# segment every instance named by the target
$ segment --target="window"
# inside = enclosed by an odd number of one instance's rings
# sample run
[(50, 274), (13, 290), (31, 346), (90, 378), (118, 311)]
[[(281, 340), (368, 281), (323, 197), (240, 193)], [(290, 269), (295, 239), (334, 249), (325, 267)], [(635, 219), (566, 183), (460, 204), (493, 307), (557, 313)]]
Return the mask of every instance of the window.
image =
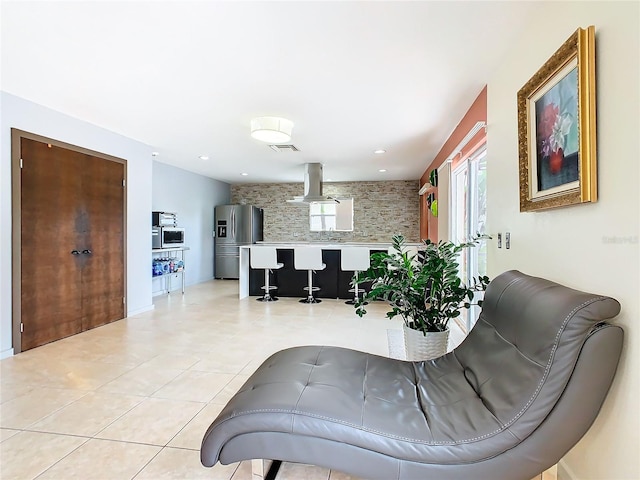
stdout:
[(338, 203), (311, 203), (309, 208), (310, 226), (311, 231), (353, 231), (353, 198), (340, 198)]
[[(454, 242), (464, 242), (478, 233), (485, 234), (486, 212), (486, 149), (484, 145), (469, 158), (463, 161), (453, 170), (451, 178), (452, 195), (451, 218), (451, 237)], [(486, 275), (487, 267), (486, 261), (487, 251), (486, 241), (482, 241), (477, 247), (462, 250), (460, 261), (460, 276), (463, 282), (467, 283), (469, 279), (481, 275)], [(479, 313), (478, 306), (471, 309), (462, 311), (463, 320), (468, 330), (472, 327)]]

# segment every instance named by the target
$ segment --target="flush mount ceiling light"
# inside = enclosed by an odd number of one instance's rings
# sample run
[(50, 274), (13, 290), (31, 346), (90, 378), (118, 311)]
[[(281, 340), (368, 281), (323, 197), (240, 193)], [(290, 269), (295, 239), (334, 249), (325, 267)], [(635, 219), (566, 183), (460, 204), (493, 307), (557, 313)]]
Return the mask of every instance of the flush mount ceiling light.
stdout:
[(293, 123), (289, 120), (278, 117), (259, 117), (251, 120), (251, 136), (256, 139), (265, 142), (275, 144), (288, 142), (291, 138)]
[(209, 160), (209, 156), (205, 155), (200, 155), (198, 158), (202, 160)]
[(382, 149), (378, 149), (374, 151), (374, 154), (382, 154), (386, 153), (386, 150)]

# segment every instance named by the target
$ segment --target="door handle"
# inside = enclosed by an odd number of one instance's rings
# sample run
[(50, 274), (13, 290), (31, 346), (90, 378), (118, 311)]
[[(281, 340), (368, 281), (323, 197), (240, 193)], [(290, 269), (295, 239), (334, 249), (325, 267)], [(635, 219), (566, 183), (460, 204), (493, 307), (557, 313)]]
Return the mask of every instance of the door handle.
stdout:
[(92, 251), (88, 249), (83, 250), (81, 253), (84, 254), (88, 255), (92, 254)]
[(80, 252), (77, 250), (72, 250), (70, 253), (73, 255), (80, 255)]
[(235, 216), (235, 209), (233, 210), (232, 211), (231, 225), (232, 227), (232, 236), (234, 242), (235, 240), (236, 233)]

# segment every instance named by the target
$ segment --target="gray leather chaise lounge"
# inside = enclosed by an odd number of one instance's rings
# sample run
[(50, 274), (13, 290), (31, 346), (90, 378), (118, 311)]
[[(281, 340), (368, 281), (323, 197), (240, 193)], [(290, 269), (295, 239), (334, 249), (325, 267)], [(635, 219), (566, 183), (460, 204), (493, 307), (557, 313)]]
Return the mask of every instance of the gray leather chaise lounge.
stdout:
[(603, 322), (617, 315), (621, 306), (614, 299), (573, 290), (546, 280), (510, 270), (494, 279), (488, 287), (480, 319), (462, 344), (449, 354), (428, 362), (407, 362), (337, 347), (313, 346), (284, 349), (266, 360), (231, 400), (207, 430), (201, 448), (201, 462), (206, 466), (252, 459), (266, 459), (314, 464), (369, 479), (457, 479), (528, 480), (556, 463), (586, 432), (596, 417), (614, 377), (622, 346), (623, 330)]

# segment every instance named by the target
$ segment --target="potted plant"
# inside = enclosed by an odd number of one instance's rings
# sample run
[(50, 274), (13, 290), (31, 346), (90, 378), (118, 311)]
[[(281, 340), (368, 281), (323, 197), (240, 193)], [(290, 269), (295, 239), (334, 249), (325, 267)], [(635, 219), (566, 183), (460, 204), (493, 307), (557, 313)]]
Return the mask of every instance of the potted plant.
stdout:
[(474, 277), (467, 286), (460, 280), (458, 258), (463, 249), (475, 247), (486, 235), (477, 235), (468, 242), (458, 244), (448, 241), (433, 242), (426, 240), (416, 253), (412, 253), (406, 244), (405, 238), (401, 234), (392, 237), (392, 248), (387, 252), (379, 252), (371, 254), (370, 269), (358, 273), (352, 283), (371, 282), (371, 287), (354, 306), (357, 314), (361, 317), (367, 313), (364, 305), (373, 300), (383, 300), (388, 301), (391, 309), (386, 316), (391, 319), (398, 315), (402, 316), (407, 360), (423, 360), (440, 356), (446, 353), (450, 319), (460, 316), (462, 308), (470, 308), (473, 304), (481, 305), (481, 301), (474, 302), (474, 292), (485, 290), (490, 280), (487, 276)]

